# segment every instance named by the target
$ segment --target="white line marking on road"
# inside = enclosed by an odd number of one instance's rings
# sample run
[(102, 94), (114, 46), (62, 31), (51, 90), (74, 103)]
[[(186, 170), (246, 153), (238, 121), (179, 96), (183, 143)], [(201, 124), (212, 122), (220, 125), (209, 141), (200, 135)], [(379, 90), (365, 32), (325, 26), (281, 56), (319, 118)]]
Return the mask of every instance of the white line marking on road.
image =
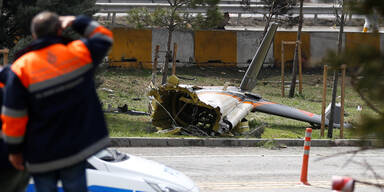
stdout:
[[(202, 189), (207, 190), (232, 190), (239, 189), (237, 190), (254, 189), (272, 189), (279, 188), (277, 189), (299, 188), (316, 188), (331, 189), (331, 180), (327, 181), (309, 181), (310, 185), (305, 185), (299, 182), (292, 181), (272, 182), (201, 182), (196, 184)], [(370, 180), (367, 182), (378, 183), (384, 183), (384, 180)], [(358, 186), (364, 186), (364, 185), (357, 183)]]
[[(212, 157), (302, 157), (302, 154), (298, 155), (138, 155), (144, 158), (187, 158), (202, 158), (207, 157), (205, 158)], [(380, 158), (384, 157), (384, 154), (359, 154), (354, 157), (375, 157)], [(313, 154), (311, 155), (315, 158), (321, 156), (326, 156), (324, 155)]]

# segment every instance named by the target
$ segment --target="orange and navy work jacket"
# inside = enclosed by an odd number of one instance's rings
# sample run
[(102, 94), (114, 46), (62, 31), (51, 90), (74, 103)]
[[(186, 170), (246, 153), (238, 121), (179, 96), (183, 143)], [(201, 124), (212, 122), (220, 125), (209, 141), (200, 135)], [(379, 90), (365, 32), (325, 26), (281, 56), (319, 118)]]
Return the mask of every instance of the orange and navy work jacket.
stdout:
[(3, 122), (2, 128), (3, 132), (3, 137), (7, 144), (10, 153), (23, 153), (28, 170), (32, 173), (44, 172), (58, 169), (72, 165), (84, 160), (91, 155), (105, 147), (109, 144), (108, 133), (101, 106), (96, 93), (93, 79), (95, 68), (104, 59), (113, 42), (112, 32), (85, 16), (78, 16), (72, 25), (73, 29), (85, 38), (68, 42), (59, 37), (43, 37), (32, 43), (27, 52), (17, 59), (11, 66), (6, 85), (1, 118)]

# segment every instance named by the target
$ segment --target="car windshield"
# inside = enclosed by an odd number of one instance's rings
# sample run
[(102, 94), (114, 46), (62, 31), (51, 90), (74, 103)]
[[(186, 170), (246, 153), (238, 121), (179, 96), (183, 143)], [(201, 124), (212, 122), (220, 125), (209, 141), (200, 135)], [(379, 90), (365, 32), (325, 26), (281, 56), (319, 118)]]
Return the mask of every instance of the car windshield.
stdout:
[(120, 152), (114, 149), (105, 149), (96, 154), (95, 156), (100, 159), (109, 162), (120, 162), (129, 159), (129, 157), (128, 155), (124, 153), (120, 153)]

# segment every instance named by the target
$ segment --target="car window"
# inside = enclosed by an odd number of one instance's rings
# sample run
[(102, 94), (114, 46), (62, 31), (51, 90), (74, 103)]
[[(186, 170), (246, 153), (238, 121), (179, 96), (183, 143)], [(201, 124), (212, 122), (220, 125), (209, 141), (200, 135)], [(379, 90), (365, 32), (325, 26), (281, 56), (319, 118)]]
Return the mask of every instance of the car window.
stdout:
[(100, 159), (109, 162), (120, 162), (129, 159), (129, 156), (127, 154), (123, 153), (120, 152), (114, 149), (105, 149), (96, 154), (95, 156)]

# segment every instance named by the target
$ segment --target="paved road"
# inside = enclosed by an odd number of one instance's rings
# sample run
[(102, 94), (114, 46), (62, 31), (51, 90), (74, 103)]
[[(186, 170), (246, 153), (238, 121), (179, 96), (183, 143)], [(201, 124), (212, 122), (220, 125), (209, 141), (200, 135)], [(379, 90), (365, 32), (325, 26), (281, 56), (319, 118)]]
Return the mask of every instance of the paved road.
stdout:
[[(196, 147), (165, 147), (155, 148), (144, 147), (139, 148), (120, 148), (118, 150), (157, 161), (183, 172), (194, 180), (200, 188), (202, 192), (227, 192), (231, 191), (244, 192), (258, 191), (269, 192), (281, 191), (288, 192), (330, 192), (331, 176), (336, 175), (350, 176), (357, 179), (375, 181), (374, 173), (365, 168), (360, 164), (368, 164), (379, 174), (384, 177), (384, 150), (378, 150), (362, 152), (355, 155), (351, 154), (320, 160), (320, 158), (335, 154), (358, 149), (347, 147), (336, 147), (332, 148), (318, 147), (311, 148), (309, 167), (309, 175), (308, 180), (312, 186), (303, 186), (299, 182), (303, 149), (300, 147), (293, 147), (277, 150), (272, 150), (260, 148)], [(357, 185), (355, 191), (374, 192), (382, 190), (371, 187)], [(384, 181), (381, 177), (380, 183)]]

